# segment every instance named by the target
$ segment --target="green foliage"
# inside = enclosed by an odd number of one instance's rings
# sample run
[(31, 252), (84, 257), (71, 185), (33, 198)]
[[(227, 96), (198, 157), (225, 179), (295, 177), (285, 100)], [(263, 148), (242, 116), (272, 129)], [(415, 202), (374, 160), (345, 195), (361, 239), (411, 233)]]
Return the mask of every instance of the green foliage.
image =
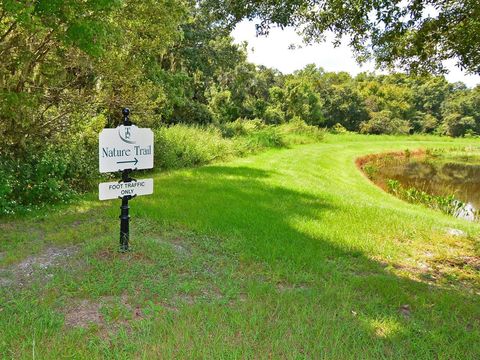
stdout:
[(431, 133), (435, 131), (438, 127), (439, 123), (439, 121), (436, 117), (429, 113), (427, 113), (417, 112), (413, 119), (412, 123), (413, 129), (419, 132), (426, 133)]
[(347, 36), (359, 62), (373, 56), (379, 66), (385, 68), (402, 67), (410, 72), (439, 73), (445, 71), (444, 61), (450, 59), (455, 60), (461, 68), (473, 73), (480, 74), (479, 29), (480, 8), (477, 0), (443, 1), (420, 0), (407, 2), (391, 1), (393, 0), (349, 2), (330, 0), (323, 1), (320, 7), (317, 1), (297, 0), (280, 0), (264, 2), (253, 0), (245, 0), (239, 3), (225, 0), (202, 0), (206, 10), (216, 14), (218, 19), (232, 25), (243, 18), (258, 19), (257, 33), (261, 35), (267, 34), (272, 26), (286, 27), (293, 26), (303, 33), (305, 42), (324, 41), (326, 31), (335, 33), (334, 41), (339, 42), (342, 37)]
[(214, 116), (210, 110), (207, 106), (199, 102), (188, 100), (183, 104), (177, 105), (171, 115), (169, 122), (179, 124), (177, 123), (204, 125), (211, 124), (214, 120)]
[(296, 117), (303, 119), (307, 123), (313, 125), (319, 125), (323, 124), (324, 120), (322, 109), (322, 103), (319, 94), (315, 92), (313, 85), (309, 79), (300, 75), (288, 78), (285, 82), (284, 106), (286, 117), (289, 119)]
[(336, 134), (343, 134), (348, 132), (348, 131), (342, 124), (338, 123), (337, 123), (332, 127), (330, 128), (330, 132)]
[[(8, 0), (0, 3), (0, 124), (2, 161), (31, 164), (18, 171), (29, 172), (28, 167), (43, 166), (38, 156), (51, 159), (53, 188), (65, 194), (68, 184), (75, 193), (88, 189), (98, 174), (96, 160), (87, 154), (96, 152), (98, 133), (103, 127), (115, 127), (121, 120), (121, 107), (128, 106), (132, 111), (132, 119), (137, 125), (156, 129), (160, 137), (157, 154), (162, 168), (198, 165), (217, 159), (254, 152), (263, 149), (320, 140), (325, 132), (320, 127), (333, 127), (332, 132), (357, 131), (374, 134), (403, 134), (411, 132), (440, 133), (455, 136), (472, 136), (480, 133), (480, 88), (470, 90), (459, 84), (450, 84), (441, 76), (376, 75), (364, 73), (354, 77), (345, 72), (329, 73), (313, 65), (289, 75), (247, 62), (246, 44), (235, 45), (230, 35), (231, 28), (217, 17), (204, 2), (109, 0), (80, 2), (71, 0), (23, 2)], [(0, 189), (1, 199), (20, 199), (9, 181)], [(22, 199), (21, 204), (41, 203), (40, 192), (31, 191), (32, 199)], [(41, 188), (47, 180), (24, 175)], [(64, 159), (55, 158), (53, 148), (65, 154)], [(4, 168), (5, 178), (10, 179), (11, 172)], [(193, 125), (190, 131), (184, 124)], [(168, 124), (178, 125), (167, 129)]]
[(446, 116), (444, 120), (443, 127), (445, 133), (450, 136), (457, 137), (465, 136), (468, 132), (474, 132), (477, 127), (475, 120), (472, 116), (463, 116), (457, 113), (453, 113)]
[(439, 195), (432, 195), (413, 187), (406, 189), (396, 180), (389, 179), (387, 182), (387, 188), (389, 192), (402, 199), (415, 204), (422, 204), (430, 208), (441, 211), (449, 215), (456, 216), (465, 208), (466, 204), (456, 199), (454, 195), (443, 196)]
[(69, 165), (75, 161), (73, 154), (69, 154), (67, 149), (61, 147), (53, 148), (45, 149), (42, 153), (37, 153), (33, 151), (28, 152), (23, 158), (14, 158), (6, 156), (2, 156), (0, 162), (0, 173), (4, 181), (0, 190), (0, 215), (12, 213), (20, 211), (27, 211), (47, 203), (64, 202), (70, 199), (76, 192), (69, 181)]
[(463, 136), (468, 133), (480, 133), (480, 86), (478, 86), (472, 90), (460, 90), (455, 92), (442, 103), (442, 113), (444, 117), (444, 122), (442, 128), (443, 132), (451, 136)]
[(179, 124), (168, 127), (161, 127), (155, 131), (155, 162), (159, 168), (168, 169), (197, 166), (238, 156), (242, 156), (273, 147), (282, 147), (295, 143), (302, 143), (322, 141), (324, 132), (316, 127), (308, 125), (301, 121), (296, 121), (281, 127), (267, 126), (259, 120), (251, 120), (239, 119), (235, 122), (223, 124), (220, 128), (212, 126), (203, 127), (197, 126), (190, 126)]
[(236, 114), (234, 101), (233, 103), (232, 98), (232, 94), (230, 90), (220, 90), (216, 87), (212, 87), (210, 90), (208, 97), (209, 97), (209, 109), (213, 115), (214, 121), (217, 123), (221, 123), (231, 121)]
[(197, 166), (211, 162), (215, 160), (225, 159), (234, 154), (233, 143), (223, 138), (220, 131), (213, 127), (208, 127), (204, 128), (192, 126), (178, 125), (174, 125), (169, 127), (161, 127), (155, 131), (155, 160), (157, 167), (165, 169), (171, 169), (184, 167)]
[(339, 124), (343, 127), (351, 131), (358, 131), (361, 123), (368, 119), (368, 115), (366, 103), (360, 92), (355, 88), (355, 84), (349, 81), (350, 82), (330, 85), (327, 83), (323, 90), (324, 105), (323, 110), (327, 121), (326, 125), (329, 126)]
[(50, 203), (67, 202), (79, 193), (91, 189), (98, 177), (98, 158), (92, 155), (98, 153), (98, 134), (105, 125), (106, 119), (101, 115), (92, 119), (81, 128), (77, 128), (75, 134), (71, 134), (69, 142), (57, 142), (42, 148), (32, 146), (26, 149), (25, 153), (21, 156), (5, 153), (0, 156), (0, 176), (5, 180), (0, 188), (0, 214), (7, 214), (27, 211)]
[(368, 134), (408, 134), (410, 130), (410, 125), (408, 121), (397, 118), (394, 118), (391, 112), (387, 110), (383, 110), (381, 111), (372, 113), (370, 120), (361, 124), (360, 132)]
[(245, 141), (247, 145), (247, 149), (252, 149), (253, 151), (257, 151), (265, 148), (276, 147), (280, 147), (287, 146), (283, 135), (281, 131), (278, 127), (272, 126), (266, 126), (256, 131), (251, 133), (246, 137)]
[(280, 131), (284, 134), (284, 142), (288, 144), (292, 143), (294, 144), (323, 141), (325, 135), (325, 130), (318, 127), (314, 125), (309, 125), (304, 121), (298, 117), (294, 117), (290, 122), (284, 124), (279, 127)]
[(279, 105), (268, 105), (265, 110), (265, 111), (263, 115), (264, 121), (268, 124), (281, 124), (285, 122), (285, 112), (281, 109)]
[(265, 127), (265, 124), (259, 119), (250, 120), (244, 119), (237, 119), (236, 121), (222, 124), (219, 126), (223, 136), (227, 138), (231, 138), (241, 136), (246, 136), (252, 133), (257, 130)]

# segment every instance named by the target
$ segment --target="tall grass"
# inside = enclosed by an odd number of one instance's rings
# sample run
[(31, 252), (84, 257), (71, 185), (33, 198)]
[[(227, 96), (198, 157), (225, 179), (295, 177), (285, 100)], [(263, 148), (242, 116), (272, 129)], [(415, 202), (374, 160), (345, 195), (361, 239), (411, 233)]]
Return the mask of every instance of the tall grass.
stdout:
[(170, 127), (164, 127), (160, 128), (155, 131), (155, 158), (156, 166), (162, 169), (171, 169), (202, 165), (220, 159), (227, 159), (235, 154), (234, 144), (231, 140), (223, 138), (220, 130), (213, 127), (204, 127), (180, 125), (175, 125)]
[(302, 121), (297, 121), (279, 126), (266, 125), (259, 120), (248, 120), (240, 119), (236, 121), (216, 127), (212, 126), (203, 127), (199, 126), (191, 126), (180, 124), (155, 130), (155, 158), (156, 166), (162, 169), (174, 169), (202, 165), (216, 161), (225, 160), (259, 152), (269, 148), (277, 148), (286, 147), (296, 144), (310, 143), (323, 140), (324, 131), (316, 127), (307, 125)]
[[(70, 138), (69, 142), (55, 145), (39, 154), (32, 150), (19, 160), (0, 154), (0, 175), (4, 180), (0, 187), (0, 215), (24, 212), (56, 202), (68, 202), (77, 195), (93, 188), (100, 178), (97, 168), (98, 160), (90, 155), (98, 149), (98, 133), (105, 123), (104, 118), (98, 116), (89, 126)], [(323, 139), (323, 131), (315, 127), (306, 125), (302, 120), (279, 126), (267, 126), (260, 120), (245, 120), (241, 119), (234, 122), (217, 126), (195, 126), (179, 124), (169, 127), (165, 126), (155, 129), (155, 168), (164, 170), (198, 166), (218, 161), (223, 161), (259, 152), (268, 148), (286, 147), (292, 144), (313, 142)]]

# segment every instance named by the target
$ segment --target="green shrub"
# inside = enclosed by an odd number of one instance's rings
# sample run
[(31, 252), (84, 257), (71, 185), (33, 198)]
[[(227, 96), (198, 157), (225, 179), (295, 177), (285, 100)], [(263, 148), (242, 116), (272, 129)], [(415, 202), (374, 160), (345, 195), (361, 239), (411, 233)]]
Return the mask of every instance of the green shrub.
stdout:
[(436, 117), (429, 113), (417, 112), (413, 118), (414, 131), (416, 132), (429, 133), (433, 133), (438, 126), (439, 121)]
[(188, 126), (179, 124), (168, 127), (161, 127), (155, 131), (155, 159), (156, 167), (164, 169), (170, 169), (193, 166), (197, 166), (211, 162), (215, 160), (224, 159), (234, 155), (233, 142), (223, 138), (219, 129), (212, 127), (208, 127)]
[(231, 138), (239, 136), (246, 136), (261, 128), (265, 127), (265, 124), (259, 119), (249, 120), (240, 118), (235, 121), (226, 123), (220, 124), (218, 126), (223, 136), (227, 138)]
[(459, 137), (464, 136), (469, 133), (471, 134), (475, 134), (476, 124), (475, 119), (470, 116), (466, 116), (462, 117), (459, 113), (452, 113), (454, 114), (449, 114), (444, 118), (444, 122), (442, 126), (443, 128), (443, 132), (448, 135), (454, 137)]
[(248, 148), (251, 152), (255, 152), (265, 148), (277, 147), (281, 147), (286, 145), (283, 133), (278, 127), (272, 126), (267, 126), (263, 128), (251, 133), (246, 137), (246, 141)]
[(171, 123), (188, 123), (193, 124), (204, 125), (209, 124), (213, 122), (213, 116), (211, 112), (207, 106), (203, 104), (196, 101), (187, 101), (185, 104), (177, 105), (174, 109), (173, 113), (170, 120)]
[(284, 142), (287, 144), (302, 144), (324, 140), (323, 139), (325, 135), (325, 130), (318, 127), (314, 125), (309, 125), (298, 117), (293, 117), (293, 119), (289, 122), (278, 127), (284, 135)]
[(3, 183), (0, 189), (0, 214), (7, 214), (25, 211), (42, 205), (46, 203), (65, 202), (70, 199), (77, 193), (70, 182), (71, 178), (68, 173), (69, 167), (75, 160), (66, 148), (60, 147), (50, 147), (40, 153), (34, 150), (26, 152), (21, 158), (16, 158), (9, 156), (2, 156), (0, 162), (0, 175)]
[[(74, 134), (66, 134), (64, 139), (59, 138), (54, 145), (50, 145), (40, 150), (36, 148), (26, 149), (24, 155), (0, 153), (0, 175), (2, 179), (0, 186), (0, 215), (24, 211), (44, 205), (59, 202), (67, 202), (80, 192), (92, 189), (99, 179), (97, 156), (91, 156), (98, 152), (98, 134), (105, 125), (106, 119), (100, 114), (76, 129)], [(260, 120), (248, 120), (240, 119), (231, 123), (223, 124), (218, 128), (211, 125), (206, 127), (183, 125), (179, 124), (168, 127), (162, 127), (155, 130), (155, 160), (156, 168), (171, 169), (203, 165), (218, 160), (226, 160), (234, 156), (243, 156), (273, 147), (281, 147), (293, 142), (293, 135), (305, 142), (323, 138), (323, 131), (314, 126), (310, 126), (299, 120), (280, 126), (267, 126)]]
[(101, 115), (91, 119), (70, 133), (41, 149), (34, 147), (27, 148), (22, 154), (0, 153), (0, 175), (3, 181), (0, 186), (0, 214), (8, 214), (27, 211), (30, 209), (39, 207), (47, 203), (67, 202), (80, 192), (91, 189), (98, 178), (98, 158), (92, 155), (98, 153), (98, 134), (105, 125), (106, 119)]
[(344, 126), (339, 123), (336, 123), (331, 129), (330, 127), (330, 132), (334, 134), (344, 134), (348, 132), (348, 131)]
[(280, 124), (285, 122), (285, 114), (283, 110), (278, 106), (268, 105), (265, 110), (264, 115), (263, 114), (266, 123), (269, 124)]
[(393, 117), (393, 115), (390, 111), (386, 110), (381, 111), (372, 113), (371, 119), (366, 122), (362, 123), (360, 129), (361, 133), (374, 134), (409, 134), (411, 127), (408, 121)]

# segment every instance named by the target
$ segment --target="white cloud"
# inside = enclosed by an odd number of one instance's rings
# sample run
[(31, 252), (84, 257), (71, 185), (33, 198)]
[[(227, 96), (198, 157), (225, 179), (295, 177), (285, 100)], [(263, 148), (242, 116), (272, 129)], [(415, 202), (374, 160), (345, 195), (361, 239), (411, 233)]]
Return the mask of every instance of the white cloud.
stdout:
[[(254, 22), (250, 21), (243, 21), (236, 26), (232, 34), (236, 43), (240, 43), (244, 41), (248, 42), (248, 60), (259, 65), (263, 65), (277, 69), (284, 73), (289, 73), (302, 68), (306, 65), (314, 63), (318, 66), (322, 67), (327, 71), (345, 71), (355, 75), (363, 71), (374, 71), (376, 66), (371, 62), (367, 63), (362, 66), (358, 65), (353, 57), (352, 52), (347, 44), (343, 43), (338, 47), (334, 47), (331, 42), (334, 37), (330, 34), (327, 35), (327, 41), (324, 43), (301, 47), (293, 50), (289, 49), (290, 44), (301, 45), (301, 39), (292, 28), (287, 28), (283, 30), (278, 28), (272, 29), (268, 36), (257, 37)], [(471, 87), (480, 84), (480, 76), (476, 75), (467, 75), (455, 66), (455, 61), (450, 61), (445, 64), (450, 72), (445, 76), (450, 82), (461, 81)]]

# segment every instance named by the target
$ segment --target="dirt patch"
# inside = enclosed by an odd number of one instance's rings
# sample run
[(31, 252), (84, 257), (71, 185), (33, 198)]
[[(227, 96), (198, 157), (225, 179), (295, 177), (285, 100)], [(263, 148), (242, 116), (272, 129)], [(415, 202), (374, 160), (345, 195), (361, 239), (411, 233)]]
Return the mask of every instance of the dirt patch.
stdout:
[(106, 248), (98, 252), (94, 255), (97, 259), (105, 261), (120, 260), (125, 262), (129, 262), (133, 261), (151, 263), (153, 262), (149, 255), (138, 251), (133, 250), (131, 251), (127, 251), (126, 253), (122, 253), (117, 249), (110, 248)]
[(409, 318), (411, 315), (411, 309), (410, 305), (406, 304), (403, 304), (399, 309), (399, 313), (406, 318)]
[(469, 256), (458, 256), (460, 257), (445, 259), (438, 259), (433, 261), (434, 264), (440, 264), (445, 266), (459, 268), (463, 269), (467, 267), (471, 268), (475, 270), (480, 271), (480, 259), (479, 257)]
[[(95, 300), (85, 299), (79, 300), (75, 300), (69, 305), (61, 311), (64, 313), (64, 326), (67, 328), (87, 328), (93, 326), (98, 327), (100, 336), (106, 339), (109, 335), (117, 333), (120, 328), (124, 328), (127, 332), (131, 330), (131, 322), (144, 319), (146, 315), (140, 306), (132, 306), (127, 295), (119, 296), (105, 296)], [(112, 315), (112, 309), (118, 310), (120, 305), (121, 310), (121, 315)]]
[(65, 263), (66, 259), (70, 258), (78, 252), (78, 247), (74, 246), (65, 248), (50, 247), (40, 254), (27, 257), (19, 263), (0, 269), (0, 285), (4, 286), (11, 285), (22, 286), (38, 276), (40, 276), (46, 279), (51, 276), (48, 270), (52, 268), (57, 267)]
[(417, 261), (413, 264), (394, 264), (393, 268), (403, 274), (407, 274), (418, 280), (435, 286), (453, 288), (463, 291), (473, 292), (480, 295), (480, 282), (479, 278), (480, 264), (480, 258), (473, 256), (460, 256), (448, 258), (434, 258), (434, 254), (429, 254), (430, 256), (422, 261)]
[(158, 238), (154, 239), (155, 242), (169, 247), (177, 254), (185, 257), (189, 257), (191, 255), (191, 251), (188, 247), (185, 240), (180, 237), (176, 237), (176, 238), (168, 240), (166, 240), (162, 238)]
[(103, 316), (100, 311), (102, 304), (88, 300), (82, 300), (76, 305), (68, 309), (65, 313), (65, 327), (79, 327), (84, 328), (93, 324), (103, 326), (105, 322)]

